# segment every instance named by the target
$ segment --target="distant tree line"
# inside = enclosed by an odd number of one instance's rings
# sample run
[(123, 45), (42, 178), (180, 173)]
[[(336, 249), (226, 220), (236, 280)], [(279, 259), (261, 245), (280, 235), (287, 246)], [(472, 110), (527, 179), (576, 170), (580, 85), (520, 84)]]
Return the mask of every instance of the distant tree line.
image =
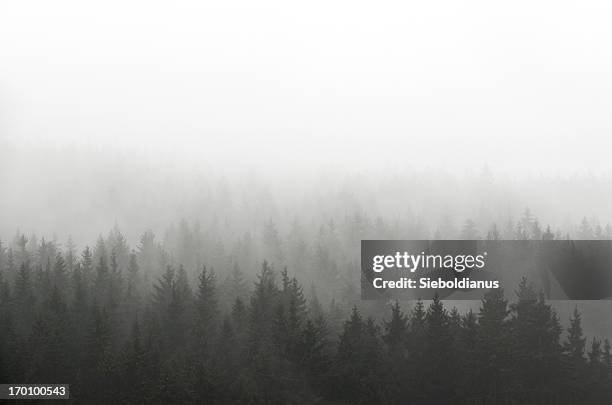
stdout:
[[(525, 278), (518, 286), (511, 303), (500, 289), (486, 294), (477, 312), (463, 313), (446, 307), (439, 298), (404, 308), (397, 302), (388, 303), (383, 317), (366, 316), (363, 309), (342, 299), (319, 300), (315, 285), (305, 294), (301, 282), (284, 267), (274, 267), (264, 260), (253, 280), (246, 277), (238, 262), (218, 276), (214, 269), (192, 261), (184, 266), (157, 244), (151, 233), (144, 233), (137, 250), (131, 251), (117, 228), (106, 239), (100, 238), (94, 250), (87, 247), (78, 254), (70, 241), (62, 250), (55, 242), (32, 243), (21, 234), (9, 248), (0, 247), (0, 381), (19, 383), (70, 383), (73, 403), (104, 404), (407, 404), (612, 404), (612, 356), (609, 340), (587, 339), (582, 332), (581, 316), (577, 308), (565, 329), (553, 309)], [(183, 240), (177, 249), (186, 250), (177, 256), (189, 257), (190, 240)]]

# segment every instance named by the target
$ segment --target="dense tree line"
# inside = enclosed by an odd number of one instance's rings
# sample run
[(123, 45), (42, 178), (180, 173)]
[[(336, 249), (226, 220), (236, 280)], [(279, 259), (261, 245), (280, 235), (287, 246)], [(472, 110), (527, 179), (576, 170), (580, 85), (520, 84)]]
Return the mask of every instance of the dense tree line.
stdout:
[[(72, 242), (61, 249), (55, 243), (42, 240), (34, 249), (25, 236), (17, 237), (13, 248), (0, 247), (0, 381), (27, 383), (70, 383), (74, 403), (147, 403), (156, 404), (179, 403), (304, 403), (527, 404), (608, 404), (612, 402), (612, 356), (609, 340), (587, 339), (582, 332), (581, 316), (577, 309), (564, 329), (554, 310), (525, 278), (518, 286), (513, 297), (506, 298), (500, 289), (486, 294), (478, 311), (463, 313), (445, 306), (439, 298), (404, 308), (397, 302), (388, 303), (382, 319), (365, 315), (367, 310), (338, 299), (320, 300), (313, 285), (306, 294), (300, 282), (285, 268), (276, 268), (264, 261), (253, 281), (247, 279), (237, 262), (219, 278), (214, 269), (197, 262), (197, 278), (155, 243), (152, 233), (144, 233), (137, 250), (131, 251), (117, 228), (106, 239), (100, 238), (93, 250), (87, 247), (77, 254)], [(150, 269), (164, 265), (160, 275)], [(278, 238), (272, 233), (265, 238)]]

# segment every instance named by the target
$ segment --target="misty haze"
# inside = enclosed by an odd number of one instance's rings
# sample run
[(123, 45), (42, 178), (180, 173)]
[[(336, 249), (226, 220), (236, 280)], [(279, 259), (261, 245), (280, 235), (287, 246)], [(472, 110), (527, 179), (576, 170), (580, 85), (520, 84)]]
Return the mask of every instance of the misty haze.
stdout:
[(527, 2), (508, 4), (437, 2), (432, 4), (325, 2), (292, 5), (276, 1), (167, 4), (111, 1), (97, 6), (74, 1), (0, 4), (0, 384), (70, 384), (70, 403), (369, 404), (608, 404), (612, 402), (611, 301), (548, 301), (540, 279), (521, 279), (486, 293), (482, 300), (459, 301), (456, 292), (429, 300), (361, 300), (360, 244), (361, 240), (612, 240), (611, 69), (612, 6), (605, 2), (579, 3)]

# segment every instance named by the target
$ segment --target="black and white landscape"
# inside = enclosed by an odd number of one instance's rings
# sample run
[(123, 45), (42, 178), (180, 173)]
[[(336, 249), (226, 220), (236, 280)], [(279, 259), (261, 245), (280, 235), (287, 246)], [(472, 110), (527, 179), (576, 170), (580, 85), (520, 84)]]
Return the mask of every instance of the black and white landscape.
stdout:
[[(603, 1), (586, 4), (541, 1), (498, 4), (483, 2), (392, 3), (316, 2), (297, 4), (276, 1), (162, 4), (155, 2), (4, 2), (0, 6), (0, 384), (70, 384), (70, 404), (612, 404), (612, 297), (589, 301), (550, 301), (552, 286), (538, 277), (512, 280), (479, 300), (465, 301), (452, 294), (430, 300), (361, 300), (360, 246), (361, 240), (612, 240), (612, 101), (611, 7)], [(563, 268), (565, 293), (585, 268)]]

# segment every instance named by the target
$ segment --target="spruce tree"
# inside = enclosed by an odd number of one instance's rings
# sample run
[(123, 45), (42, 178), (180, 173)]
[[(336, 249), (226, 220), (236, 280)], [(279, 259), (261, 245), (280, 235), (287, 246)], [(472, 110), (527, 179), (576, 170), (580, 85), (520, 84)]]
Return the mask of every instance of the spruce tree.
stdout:
[(383, 339), (389, 346), (392, 352), (398, 350), (403, 350), (403, 348), (407, 343), (408, 319), (404, 313), (401, 310), (399, 303), (396, 301), (391, 308), (391, 319), (384, 322), (385, 331), (383, 335)]

